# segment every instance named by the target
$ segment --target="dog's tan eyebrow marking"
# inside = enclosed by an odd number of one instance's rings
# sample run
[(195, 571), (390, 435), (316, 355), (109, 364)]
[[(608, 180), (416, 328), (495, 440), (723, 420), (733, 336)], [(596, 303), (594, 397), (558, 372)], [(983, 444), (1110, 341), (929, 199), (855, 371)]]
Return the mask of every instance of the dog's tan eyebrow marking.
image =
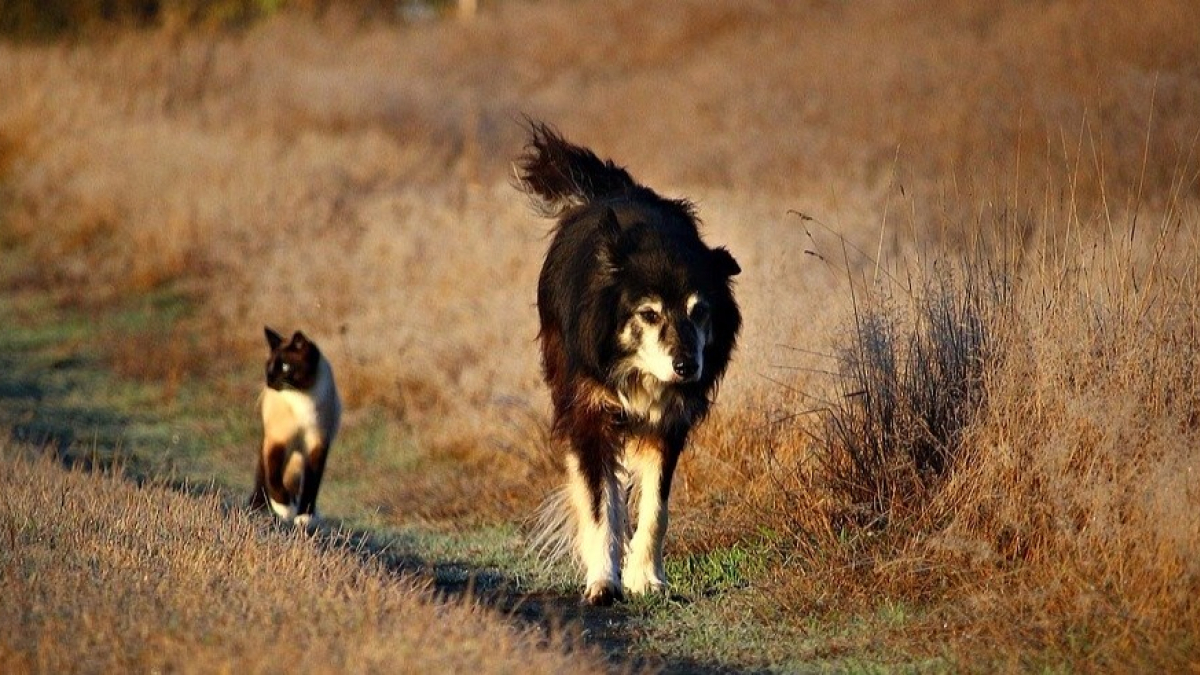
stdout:
[(649, 296), (639, 301), (636, 305), (638, 311), (649, 309), (661, 312), (663, 307), (663, 304), (661, 300), (655, 296)]

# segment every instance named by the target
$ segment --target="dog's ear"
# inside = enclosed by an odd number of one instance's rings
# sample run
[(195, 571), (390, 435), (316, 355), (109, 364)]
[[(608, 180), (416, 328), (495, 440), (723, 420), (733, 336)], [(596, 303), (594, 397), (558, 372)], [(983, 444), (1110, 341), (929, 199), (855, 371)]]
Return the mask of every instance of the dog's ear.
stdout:
[(612, 208), (606, 208), (600, 218), (599, 229), (606, 241), (615, 243), (620, 236), (621, 232), (620, 225), (615, 213)]
[(613, 313), (611, 301), (604, 291), (598, 295), (590, 298), (578, 309), (577, 316), (572, 326), (573, 334), (568, 337), (572, 357), (578, 361), (577, 366), (581, 366), (587, 371), (595, 376), (603, 378), (605, 374), (605, 367), (612, 352), (612, 336), (615, 332), (616, 318)]
[(277, 349), (282, 344), (283, 340), (282, 336), (270, 328), (271, 327), (264, 326), (264, 332), (269, 348), (273, 351)]
[(742, 270), (730, 252), (724, 247), (718, 247), (711, 250), (711, 258), (713, 266), (719, 274), (725, 277), (732, 277), (738, 275)]
[(597, 250), (597, 256), (601, 265), (601, 269), (608, 273), (615, 271), (618, 267), (617, 251), (621, 233), (621, 229), (614, 211), (610, 208), (605, 208), (601, 215), (597, 228), (600, 240)]

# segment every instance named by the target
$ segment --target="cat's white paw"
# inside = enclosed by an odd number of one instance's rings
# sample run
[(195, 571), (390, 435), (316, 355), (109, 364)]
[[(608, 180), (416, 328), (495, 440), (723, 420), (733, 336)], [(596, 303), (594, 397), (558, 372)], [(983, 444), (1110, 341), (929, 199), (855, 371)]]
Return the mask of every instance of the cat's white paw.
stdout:
[(284, 504), (277, 502), (272, 499), (268, 499), (269, 503), (272, 510), (278, 517), (286, 521), (291, 521), (295, 517), (296, 509), (294, 504)]

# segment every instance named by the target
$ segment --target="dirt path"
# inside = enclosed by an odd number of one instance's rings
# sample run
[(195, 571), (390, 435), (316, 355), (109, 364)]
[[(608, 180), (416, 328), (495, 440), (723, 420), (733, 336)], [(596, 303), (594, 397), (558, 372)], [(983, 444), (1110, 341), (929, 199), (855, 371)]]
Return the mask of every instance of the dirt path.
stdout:
[(416, 553), (367, 531), (348, 531), (335, 528), (323, 531), (322, 544), (351, 548), (367, 559), (379, 560), (399, 575), (415, 575), (429, 579), (431, 592), (451, 600), (471, 596), (522, 628), (534, 628), (546, 635), (566, 632), (572, 644), (584, 644), (601, 650), (616, 670), (708, 674), (750, 672), (677, 657), (663, 657), (638, 651), (636, 621), (620, 604), (610, 607), (591, 607), (580, 604), (580, 595), (524, 590), (501, 570), (477, 566), (467, 562), (448, 560), (426, 560)]

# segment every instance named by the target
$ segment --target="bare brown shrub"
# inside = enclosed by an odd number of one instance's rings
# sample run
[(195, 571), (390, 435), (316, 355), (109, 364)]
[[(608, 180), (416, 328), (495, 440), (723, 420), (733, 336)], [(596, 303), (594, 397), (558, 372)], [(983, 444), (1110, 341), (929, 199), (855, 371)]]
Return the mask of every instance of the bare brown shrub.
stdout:
[(877, 290), (856, 309), (848, 343), (837, 355), (838, 373), (832, 407), (823, 413), (820, 434), (822, 472), (835, 482), (827, 488), (853, 510), (845, 515), (867, 526), (886, 523), (894, 511), (924, 501), (923, 495), (951, 468), (961, 453), (963, 432), (984, 400), (983, 375), (991, 355), (991, 316), (1003, 301), (1002, 283), (968, 272), (965, 279), (956, 280), (947, 269), (930, 271), (920, 287), (910, 290), (908, 310), (892, 307), (895, 297)]

